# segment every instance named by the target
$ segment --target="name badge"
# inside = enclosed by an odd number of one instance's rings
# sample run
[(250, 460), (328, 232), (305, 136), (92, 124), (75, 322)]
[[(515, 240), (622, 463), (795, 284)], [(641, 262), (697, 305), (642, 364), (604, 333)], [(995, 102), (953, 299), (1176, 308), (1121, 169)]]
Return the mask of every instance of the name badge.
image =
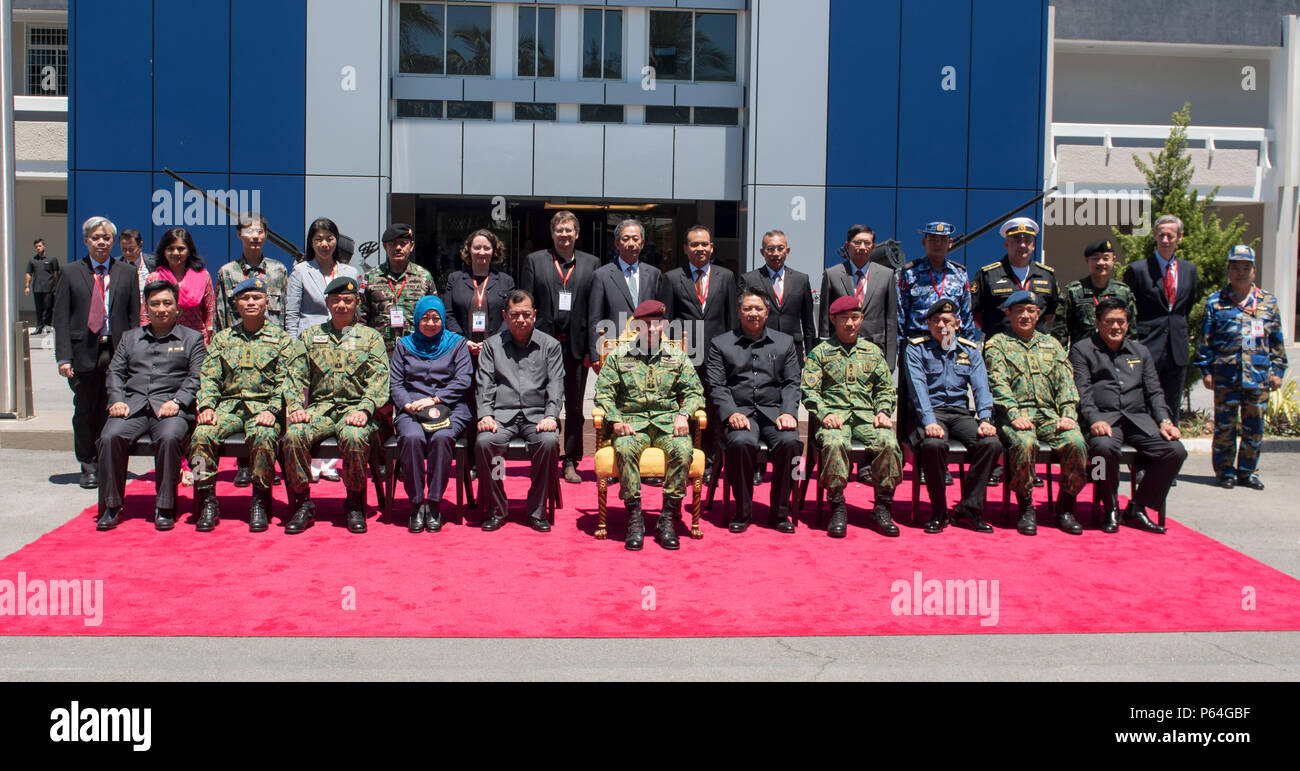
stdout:
[(1266, 335), (1263, 320), (1258, 319), (1252, 320), (1251, 327), (1251, 335), (1257, 337), (1262, 337)]
[(391, 327), (404, 327), (405, 323), (402, 308), (395, 306), (389, 308), (390, 324)]
[(328, 343), (328, 337), (323, 334), (320, 334), (313, 336), (312, 341), (314, 343)]
[(558, 297), (558, 311), (572, 311), (572, 292), (565, 290), (560, 290)]
[(472, 313), (471, 330), (473, 332), (487, 332), (487, 314), (483, 311), (476, 311)]

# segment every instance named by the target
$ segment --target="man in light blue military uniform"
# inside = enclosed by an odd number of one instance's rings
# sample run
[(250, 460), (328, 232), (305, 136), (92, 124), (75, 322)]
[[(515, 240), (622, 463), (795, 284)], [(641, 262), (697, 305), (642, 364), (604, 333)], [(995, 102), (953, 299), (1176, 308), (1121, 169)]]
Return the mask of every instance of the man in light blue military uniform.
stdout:
[[(948, 518), (943, 478), (947, 468), (949, 437), (961, 443), (970, 454), (970, 467), (965, 478), (964, 494), (954, 513), (954, 518), (977, 532), (990, 533), (994, 530), (982, 519), (988, 475), (1002, 450), (992, 418), (993, 404), (980, 344), (958, 334), (958, 305), (952, 298), (941, 298), (926, 313), (927, 335), (909, 337), (904, 359), (914, 410), (912, 417), (915, 426), (909, 437), (909, 443), (919, 455), (931, 501), (931, 518), (924, 531), (932, 534), (942, 532)], [(969, 406), (968, 392), (973, 392), (976, 406), (973, 414)]]
[[(1215, 419), (1212, 449), (1212, 464), (1220, 486), (1230, 488), (1238, 484), (1258, 490), (1265, 488), (1256, 471), (1264, 426), (1264, 413), (1270, 390), (1280, 388), (1288, 364), (1277, 299), (1274, 295), (1255, 286), (1255, 257), (1253, 249), (1246, 245), (1236, 245), (1228, 255), (1228, 286), (1210, 295), (1206, 302), (1200, 344), (1193, 364), (1204, 374), (1203, 385), (1214, 392)], [(1240, 450), (1237, 443), (1238, 424), (1241, 432)]]

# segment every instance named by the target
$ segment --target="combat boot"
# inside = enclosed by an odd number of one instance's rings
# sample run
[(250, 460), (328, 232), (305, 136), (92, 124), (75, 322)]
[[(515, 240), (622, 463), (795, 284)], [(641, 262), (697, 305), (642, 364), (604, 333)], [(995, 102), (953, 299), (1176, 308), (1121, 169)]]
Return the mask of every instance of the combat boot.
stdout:
[(642, 549), (644, 536), (644, 521), (639, 499), (624, 501), (628, 514), (628, 524), (625, 539), (625, 550), (638, 551)]
[(875, 500), (872, 513), (874, 530), (887, 537), (899, 537), (900, 531), (896, 524), (892, 521), (891, 512), (893, 501), (893, 490), (885, 490), (877, 488), (875, 492)]
[(314, 524), (314, 504), (310, 498), (310, 490), (300, 494), (289, 491), (290, 501), (294, 508), (294, 512), (290, 520), (285, 527), (285, 534), (295, 534), (303, 532)]
[(845, 538), (847, 533), (847, 511), (843, 488), (828, 491), (827, 495), (831, 510), (827, 533), (830, 538)]
[(678, 516), (680, 501), (670, 500), (665, 497), (657, 523), (655, 540), (666, 550), (677, 550), (679, 546), (679, 541), (675, 531), (675, 522)]
[(349, 531), (353, 533), (361, 534), (367, 531), (365, 510), (364, 491), (357, 491), (347, 490), (345, 502), (345, 514)]
[(199, 514), (196, 526), (196, 532), (211, 532), (219, 522), (219, 505), (215, 493), (215, 488), (210, 487), (202, 490), (196, 490), (196, 502), (199, 506)]
[(1017, 504), (1021, 510), (1021, 515), (1017, 524), (1017, 530), (1023, 535), (1031, 536), (1036, 535), (1036, 520), (1037, 514), (1032, 501), (1032, 496), (1027, 496), (1016, 493)]
[(262, 532), (268, 529), (271, 504), (271, 489), (254, 485), (249, 512), (249, 532)]
[(1058, 515), (1057, 522), (1060, 529), (1069, 534), (1078, 535), (1082, 534), (1083, 528), (1073, 515), (1076, 499), (1074, 495), (1067, 495), (1063, 493), (1058, 502)]

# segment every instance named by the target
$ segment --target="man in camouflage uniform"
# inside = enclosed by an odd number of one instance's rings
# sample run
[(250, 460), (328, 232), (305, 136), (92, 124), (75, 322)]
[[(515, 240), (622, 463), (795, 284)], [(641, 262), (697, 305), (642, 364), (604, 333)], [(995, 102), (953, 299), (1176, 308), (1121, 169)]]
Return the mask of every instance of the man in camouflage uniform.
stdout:
[(414, 247), (414, 232), (408, 224), (395, 223), (387, 228), (382, 235), (383, 246), (388, 256), (387, 261), (369, 270), (363, 278), (364, 291), (361, 296), (360, 320), (380, 333), (390, 356), (399, 337), (410, 334), (416, 323), (412, 315), (416, 302), (434, 289), (432, 276), (428, 270), (409, 261)]
[(640, 325), (636, 338), (620, 344), (603, 362), (595, 388), (595, 405), (603, 409), (614, 433), (613, 448), (617, 458), (620, 476), (620, 494), (630, 515), (625, 545), (629, 551), (643, 548), (644, 522), (640, 502), (640, 458), (643, 451), (653, 445), (665, 453), (665, 476), (663, 486), (663, 506), (658, 519), (655, 539), (665, 550), (680, 548), (674, 525), (686, 487), (687, 477), (693, 454), (689, 418), (705, 407), (703, 389), (691, 360), (675, 343), (662, 339), (666, 306), (658, 300), (648, 300), (635, 307), (632, 323)]
[(337, 436), (343, 459), (343, 480), (347, 493), (345, 511), (350, 532), (366, 533), (365, 504), (366, 467), (376, 426), (375, 411), (389, 400), (389, 359), (379, 332), (354, 322), (358, 301), (358, 280), (344, 276), (334, 279), (324, 290), (331, 318), (325, 323), (305, 329), (291, 347), (284, 385), (284, 404), (289, 424), (282, 442), (284, 471), (295, 513), (286, 527), (286, 533), (300, 533), (312, 524), (315, 509), (310, 499), (310, 449), (328, 436)]
[(826, 490), (831, 506), (829, 537), (844, 538), (847, 532), (847, 511), (844, 493), (850, 466), (849, 451), (853, 440), (862, 442), (872, 457), (871, 472), (875, 493), (872, 527), (883, 535), (896, 538), (900, 532), (890, 516), (894, 490), (901, 478), (902, 458), (891, 417), (896, 401), (896, 393), (888, 365), (879, 347), (857, 336), (863, 315), (854, 295), (836, 299), (828, 309), (835, 336), (819, 344), (808, 356), (803, 373), (803, 402), (815, 427), (815, 438), (821, 454), (819, 484)]
[(284, 365), (292, 338), (280, 327), (267, 322), (267, 282), (262, 276), (251, 276), (231, 291), (242, 322), (217, 332), (205, 358), (197, 400), (197, 424), (190, 442), (190, 464), (194, 472), (195, 503), (199, 508), (198, 531), (211, 531), (219, 521), (219, 507), (215, 492), (218, 446), (229, 436), (242, 430), (249, 450), (253, 490), (249, 518), (250, 532), (267, 530), (283, 402)]
[[(214, 325), (214, 332), (240, 325), (241, 318), (235, 298), (235, 290), (249, 278), (260, 277), (264, 283), (263, 293), (266, 297), (265, 321), (272, 327), (284, 328), (284, 306), (288, 275), (285, 265), (278, 260), (266, 258), (263, 253), (266, 237), (267, 222), (262, 214), (254, 212), (241, 214), (236, 223), (236, 232), (243, 245), (241, 257), (225, 264), (218, 270), (215, 282), (216, 302)], [(237, 461), (237, 472), (233, 483), (238, 487), (248, 487), (252, 482), (249, 459), (242, 458)]]
[(1136, 306), (1132, 291), (1127, 284), (1113, 279), (1115, 256), (1111, 242), (1105, 238), (1089, 243), (1083, 253), (1090, 272), (1089, 276), (1067, 284), (1062, 291), (1056, 314), (1052, 324), (1052, 334), (1069, 353), (1071, 345), (1092, 336), (1096, 331), (1095, 317), (1097, 304), (1109, 297), (1116, 297), (1125, 303), (1131, 322), (1127, 337), (1136, 342)]
[(1061, 458), (1061, 480), (1058, 507), (1058, 526), (1068, 534), (1082, 534), (1082, 528), (1073, 515), (1076, 496), (1086, 482), (1086, 444), (1077, 425), (1078, 394), (1073, 378), (1073, 370), (1064, 350), (1054, 338), (1037, 330), (1040, 311), (1035, 295), (1027, 291), (1016, 291), (1002, 304), (1008, 321), (1008, 332), (993, 336), (987, 343), (984, 355), (999, 425), (1008, 449), (1008, 482), (1022, 512), (1016, 528), (1024, 535), (1036, 535), (1036, 513), (1032, 499), (1034, 469), (1040, 440), (1046, 442)]
[[(1206, 303), (1200, 343), (1194, 362), (1203, 375), (1203, 385), (1214, 392), (1215, 420), (1211, 462), (1220, 486), (1230, 489), (1238, 484), (1258, 490), (1265, 488), (1256, 471), (1264, 427), (1264, 414), (1270, 390), (1280, 388), (1288, 363), (1277, 298), (1254, 285), (1255, 271), (1253, 248), (1237, 244), (1228, 255), (1228, 286), (1210, 295)], [(1237, 443), (1238, 424), (1241, 432), (1240, 450)]]

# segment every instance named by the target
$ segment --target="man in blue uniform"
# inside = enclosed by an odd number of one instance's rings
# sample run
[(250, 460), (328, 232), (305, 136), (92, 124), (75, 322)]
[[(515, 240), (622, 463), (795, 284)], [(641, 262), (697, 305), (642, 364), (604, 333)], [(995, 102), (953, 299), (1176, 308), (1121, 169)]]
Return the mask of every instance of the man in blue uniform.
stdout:
[[(1220, 487), (1231, 488), (1238, 484), (1258, 490), (1265, 488), (1256, 471), (1264, 425), (1264, 412), (1270, 390), (1279, 388), (1288, 365), (1276, 296), (1254, 285), (1255, 271), (1253, 248), (1237, 244), (1228, 255), (1228, 286), (1210, 295), (1206, 302), (1201, 341), (1194, 363), (1204, 376), (1203, 384), (1214, 393), (1215, 415), (1212, 462)], [(1237, 443), (1238, 424), (1241, 432), (1240, 450)]]
[[(954, 521), (961, 521), (977, 532), (992, 533), (993, 529), (982, 518), (988, 476), (1002, 449), (992, 420), (993, 402), (979, 343), (958, 335), (959, 307), (952, 298), (943, 298), (932, 304), (925, 315), (928, 335), (909, 338), (904, 356), (916, 423), (909, 440), (920, 456), (930, 498), (932, 515), (924, 530), (930, 534), (942, 532), (948, 518), (943, 478), (947, 467), (948, 441), (951, 436), (964, 445), (971, 457), (962, 499), (954, 511)], [(974, 393), (976, 407), (973, 413), (968, 406), (968, 390)]]

